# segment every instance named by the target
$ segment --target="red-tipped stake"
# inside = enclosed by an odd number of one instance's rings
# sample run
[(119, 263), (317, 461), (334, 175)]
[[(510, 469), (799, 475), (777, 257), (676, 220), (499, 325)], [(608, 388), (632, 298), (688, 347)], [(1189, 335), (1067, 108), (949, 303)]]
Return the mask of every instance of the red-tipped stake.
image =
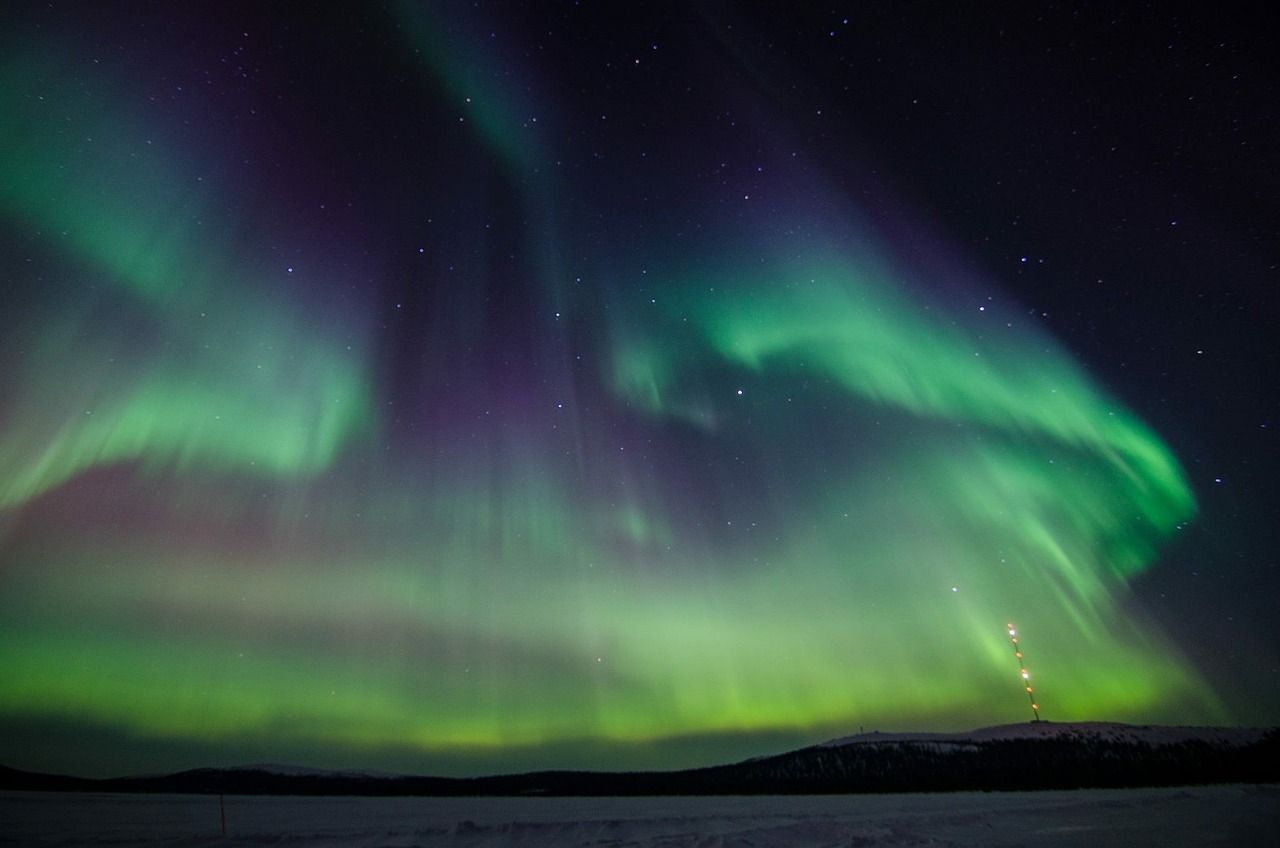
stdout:
[(1040, 721), (1038, 709), (1033, 689), (1030, 683), (1030, 678), (1017, 637), (1017, 630), (1011, 622), (1007, 624), (1007, 631), (1013, 645), (1016, 658), (1018, 659), (1022, 678), (1033, 712), (1033, 721)]

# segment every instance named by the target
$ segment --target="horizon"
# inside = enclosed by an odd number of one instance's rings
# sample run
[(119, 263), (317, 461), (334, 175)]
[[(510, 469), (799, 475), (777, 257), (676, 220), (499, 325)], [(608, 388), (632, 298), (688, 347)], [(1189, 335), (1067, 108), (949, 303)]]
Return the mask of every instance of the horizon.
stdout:
[[(1027, 734), (1025, 738), (1051, 738), (1055, 729), (1095, 731), (1118, 729), (1158, 737), (1163, 732), (1178, 731), (1176, 742), (1197, 739), (1221, 742), (1224, 733), (1238, 744), (1250, 730), (1261, 736), (1280, 730), (1280, 726), (1238, 727), (1133, 724), (1122, 722), (1093, 720), (1064, 722), (1035, 719), (1022, 722), (974, 728), (961, 731), (891, 731), (873, 730), (790, 749), (737, 759), (678, 768), (661, 768), (596, 769), (567, 767), (530, 769), (526, 771), (477, 773), (460, 775), (429, 772), (389, 772), (353, 767), (317, 767), (300, 763), (264, 762), (193, 766), (173, 771), (98, 775), (28, 772), (48, 776), (95, 780), (109, 780), (170, 777), (194, 771), (261, 772), (286, 776), (387, 779), (418, 778), (460, 780), (552, 773), (574, 773), (612, 775), (678, 773), (705, 768), (740, 765), (817, 748), (833, 748), (864, 744), (886, 744), (967, 740), (979, 743), (1023, 737), (1014, 731), (1021, 729), (1044, 728), (1040, 733)], [(1156, 738), (1156, 744), (1171, 744), (1173, 740)], [(14, 768), (11, 764), (0, 762), (0, 767)]]
[(1031, 718), (1203, 726), (1280, 724), (1277, 397), (1275, 180), (1265, 156), (1280, 144), (1263, 36), (1246, 21), (1170, 7), (1104, 15), (998, 3), (977, 9), (779, 8), (748, 2), (617, 8), (555, 2), (328, 4), (303, 14), (276, 7), (19, 2), (0, 14), (0, 606), (0, 762), (40, 772), (171, 771), (177, 763), (280, 762), (459, 775), (562, 768), (688, 768), (803, 747), (864, 727), (980, 727)]
[(164, 777), (195, 771), (263, 771), (287, 776), (294, 771), (304, 775), (365, 777), (382, 779), (421, 778), (461, 780), (552, 772), (579, 772), (593, 774), (672, 773), (741, 764), (811, 749), (863, 744), (950, 741), (970, 738), (978, 742), (1017, 737), (1016, 733), (988, 733), (994, 731), (1042, 728), (1042, 732), (1029, 734), (1028, 738), (1051, 735), (1055, 729), (1079, 729), (1094, 731), (1111, 728), (1158, 734), (1168, 731), (1183, 731), (1178, 737), (1201, 738), (1228, 736), (1240, 737), (1252, 731), (1262, 735), (1280, 729), (1280, 725), (1231, 726), (1141, 724), (1102, 720), (1057, 722), (1044, 719), (1031, 719), (1024, 721), (949, 731), (927, 730), (902, 731), (873, 729), (784, 749), (683, 766), (655, 765), (647, 767), (597, 768), (567, 765), (553, 767), (535, 766), (524, 769), (491, 772), (453, 773), (426, 771), (387, 771), (355, 765), (322, 767), (300, 762), (236, 762), (190, 765), (168, 770), (140, 772), (113, 772), (94, 774), (51, 772), (20, 768), (8, 762), (0, 762), (0, 766), (36, 774), (79, 779), (100, 780)]

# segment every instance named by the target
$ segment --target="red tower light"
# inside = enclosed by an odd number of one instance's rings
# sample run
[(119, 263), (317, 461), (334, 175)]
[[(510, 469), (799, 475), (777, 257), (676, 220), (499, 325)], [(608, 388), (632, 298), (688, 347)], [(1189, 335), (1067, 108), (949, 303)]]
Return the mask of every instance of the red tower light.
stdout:
[(1014, 648), (1015, 656), (1019, 662), (1020, 673), (1025, 685), (1025, 689), (1030, 699), (1034, 722), (1039, 720), (1038, 705), (1036, 701), (1033, 689), (1029, 683), (1030, 675), (1023, 659), (1023, 654), (1018, 643), (1017, 632), (1012, 622), (1005, 625)]

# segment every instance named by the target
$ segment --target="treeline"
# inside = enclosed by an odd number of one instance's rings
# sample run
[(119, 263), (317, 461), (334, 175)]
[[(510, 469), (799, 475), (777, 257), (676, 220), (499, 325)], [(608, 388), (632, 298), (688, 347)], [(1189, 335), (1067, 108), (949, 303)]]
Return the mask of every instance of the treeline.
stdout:
[(831, 748), (810, 748), (765, 759), (711, 770), (713, 781), (735, 793), (781, 792), (801, 794), (919, 792), (974, 790), (1002, 791), (1185, 785), (1221, 783), (1280, 783), (1280, 731), (1273, 730), (1252, 745), (1233, 747), (1198, 740), (1159, 745), (1136, 741), (1090, 738), (1007, 739), (951, 745), (922, 742), (870, 743)]
[(67, 791), (281, 795), (419, 796), (556, 796), (793, 794), (1003, 791), (1280, 782), (1280, 730), (1272, 729), (1252, 744), (1235, 746), (1200, 740), (1155, 745), (1141, 740), (1072, 735), (983, 741), (929, 742), (908, 741), (855, 743), (834, 747), (815, 747), (730, 765), (682, 771), (625, 773), (557, 771), (476, 778), (384, 777), (338, 774), (286, 774), (254, 769), (200, 769), (162, 776), (99, 780), (35, 774), (0, 767), (0, 789)]

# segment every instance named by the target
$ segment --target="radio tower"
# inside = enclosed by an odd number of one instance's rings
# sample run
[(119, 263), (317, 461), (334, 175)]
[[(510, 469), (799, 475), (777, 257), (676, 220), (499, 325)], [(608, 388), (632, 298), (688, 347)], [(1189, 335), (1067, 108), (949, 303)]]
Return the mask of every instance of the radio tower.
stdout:
[(1012, 622), (1007, 624), (1007, 631), (1012, 643), (1019, 665), (1022, 679), (1030, 701), (1034, 721), (1040, 721), (1038, 706), (1028, 672), (1021, 649), (1018, 643), (1017, 632)]

